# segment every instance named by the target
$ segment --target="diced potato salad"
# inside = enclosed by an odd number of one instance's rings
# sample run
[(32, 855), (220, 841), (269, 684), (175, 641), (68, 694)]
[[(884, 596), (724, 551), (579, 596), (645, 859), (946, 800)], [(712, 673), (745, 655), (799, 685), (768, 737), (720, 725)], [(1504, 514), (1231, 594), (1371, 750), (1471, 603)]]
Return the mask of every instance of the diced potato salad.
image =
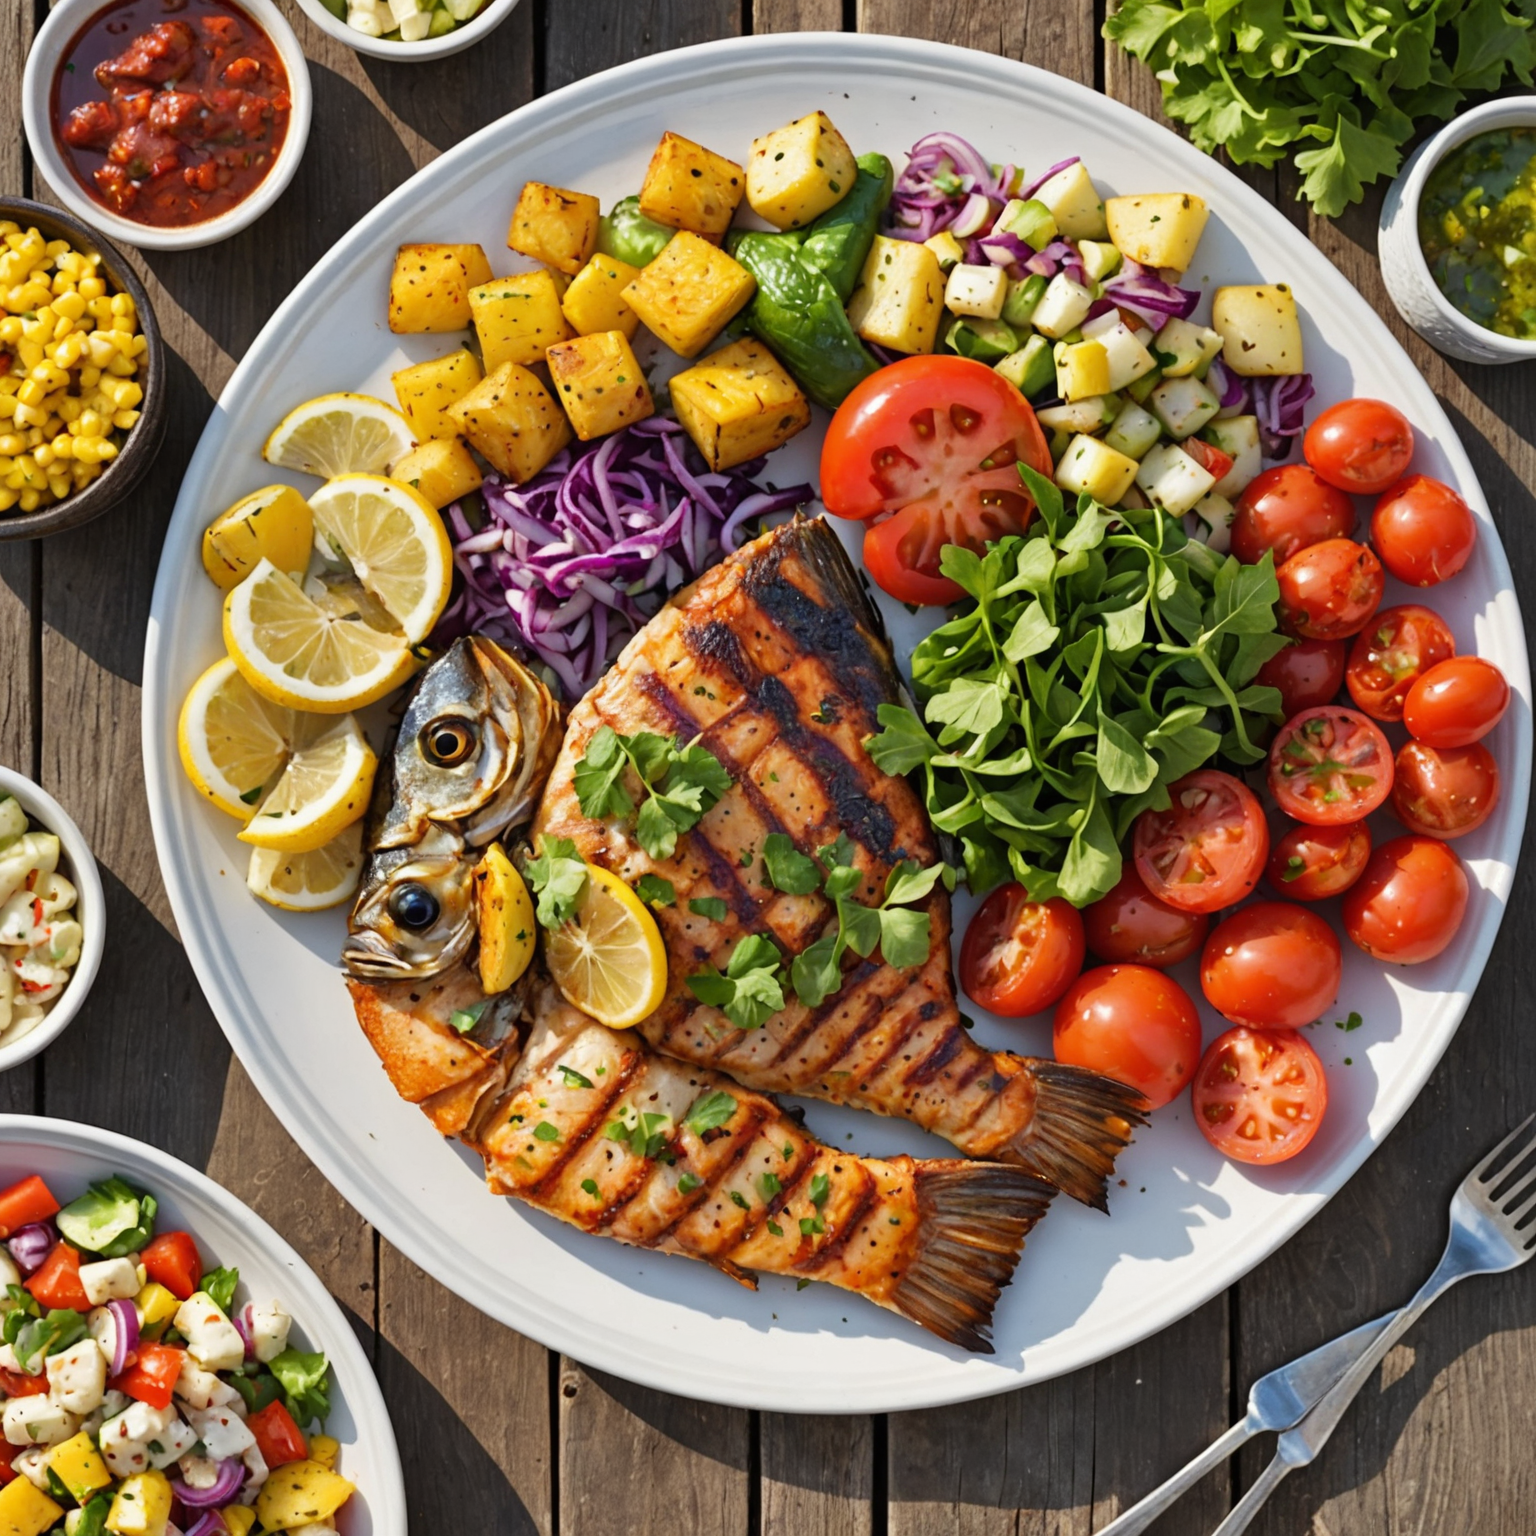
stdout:
[(62, 1207), (46, 1182), (33, 1173), (0, 1192), (0, 1279), (6, 1288), (0, 1307), (0, 1529), (8, 1536), (167, 1536), (213, 1515), (231, 1536), (291, 1531), (309, 1536), (336, 1530), (335, 1517), (355, 1489), (338, 1469), (341, 1445), (322, 1431), (329, 1410), (329, 1361), (290, 1342), (291, 1319), (279, 1301), (247, 1299), (236, 1268), (208, 1268), (192, 1234), (157, 1230), (158, 1201), (114, 1174)]
[(483, 10), (486, 0), (321, 0), (328, 10), (354, 30), (365, 36), (404, 43), (420, 42), (445, 36), (473, 19)]
[(37, 1026), (62, 993), (80, 956), (82, 932), (75, 910), (77, 895), (75, 887), (58, 868), (61, 850), (57, 835), (34, 827), (15, 797), (0, 795), (0, 1046), (16, 1042)]

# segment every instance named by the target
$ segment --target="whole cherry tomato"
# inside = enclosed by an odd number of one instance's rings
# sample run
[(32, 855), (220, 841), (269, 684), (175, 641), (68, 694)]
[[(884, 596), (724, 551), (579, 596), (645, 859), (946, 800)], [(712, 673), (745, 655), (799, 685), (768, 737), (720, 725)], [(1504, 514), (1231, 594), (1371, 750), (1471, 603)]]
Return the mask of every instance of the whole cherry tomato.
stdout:
[(1341, 537), (1310, 545), (1291, 557), (1277, 572), (1280, 595), (1280, 626), (1288, 633), (1304, 638), (1342, 639), (1356, 634), (1368, 624), (1380, 605), (1384, 587), (1383, 569), (1369, 547)]
[(1507, 711), (1511, 696), (1509, 685), (1498, 667), (1479, 656), (1466, 656), (1440, 662), (1416, 680), (1406, 696), (1403, 720), (1413, 738), (1433, 747), (1469, 746), (1489, 733)]
[(1379, 494), (1405, 474), (1413, 454), (1414, 435), (1410, 424), (1400, 411), (1385, 402), (1363, 397), (1338, 403), (1322, 412), (1307, 430), (1303, 443), (1304, 458), (1324, 480), (1344, 491), (1361, 494)]
[(1455, 643), (1450, 628), (1438, 614), (1420, 605), (1410, 604), (1384, 609), (1357, 635), (1351, 650), (1347, 671), (1348, 690), (1356, 705), (1374, 719), (1392, 721), (1402, 719), (1406, 694), (1424, 672), (1455, 655)]
[(1379, 960), (1402, 964), (1422, 963), (1436, 957), (1452, 942), (1466, 912), (1470, 884), (1461, 861), (1443, 840), (1414, 834), (1394, 839), (1376, 848), (1361, 879), (1342, 898), (1345, 932), (1358, 947)]
[(1260, 801), (1239, 779), (1218, 770), (1200, 769), (1170, 786), (1171, 807), (1164, 811), (1145, 810), (1134, 823), (1133, 846), (1136, 868), (1148, 890), (1167, 904), (1185, 912), (1206, 913), (1237, 903), (1253, 889), (1264, 869), (1269, 847), (1268, 827)]
[(1305, 824), (1295, 825), (1273, 845), (1266, 873), (1271, 885), (1285, 897), (1302, 901), (1315, 901), (1341, 894), (1356, 882), (1365, 869), (1373, 845), (1367, 823), (1360, 821), (1318, 827)]
[(1287, 719), (1303, 710), (1331, 703), (1337, 696), (1345, 680), (1348, 645), (1344, 640), (1297, 639), (1262, 665), (1255, 679), (1257, 685), (1275, 687), (1280, 691), (1282, 712)]
[(1408, 586), (1429, 587), (1459, 573), (1471, 556), (1477, 537), (1476, 520), (1464, 499), (1451, 487), (1422, 474), (1414, 474), (1393, 485), (1378, 501), (1371, 518), (1371, 538), (1386, 570)]
[(1221, 921), (1207, 939), (1201, 958), (1201, 986), (1208, 1001), (1230, 1021), (1256, 1028), (1298, 1028), (1316, 1021), (1336, 999), (1342, 975), (1342, 956), (1339, 943), (1330, 926), (1314, 912), (1293, 903), (1265, 901), (1247, 905)]
[(1219, 1037), (1207, 1050), (1198, 1069), (1192, 1095), (1195, 1122), (1214, 1148), (1236, 1161), (1257, 1165), (1276, 1164), (1296, 1155), (1313, 1139), (1325, 1115), (1328, 1099), (1326, 1077), (1316, 1053), (1300, 1034), (1283, 1030), (1256, 1031), (1238, 1026)]
[(1481, 742), (1461, 747), (1437, 748), (1413, 740), (1401, 747), (1396, 760), (1392, 796), (1393, 812), (1411, 832), (1450, 840), (1475, 830), (1487, 820), (1499, 801), (1500, 777), (1496, 760)]
[(1133, 963), (1162, 968), (1174, 965), (1199, 949), (1210, 924), (1207, 915), (1177, 909), (1150, 893), (1132, 860), (1126, 859), (1119, 882), (1110, 892), (1081, 911), (1089, 950), (1101, 960), (1111, 963)]
[(1284, 464), (1261, 472), (1240, 494), (1231, 525), (1231, 550), (1243, 563), (1257, 563), (1266, 551), (1272, 552), (1277, 566), (1305, 547), (1328, 539), (1350, 536), (1356, 521), (1355, 507), (1348, 496), (1321, 478), (1305, 464)]
[(1021, 885), (1007, 884), (992, 891), (969, 922), (961, 948), (960, 973), (963, 990), (978, 1006), (1004, 1017), (1027, 1017), (1055, 1003), (1081, 972), (1085, 952), (1084, 923), (1077, 909), (1059, 897), (1043, 903), (1030, 901)]
[(1393, 783), (1393, 764), (1390, 746), (1380, 728), (1361, 713), (1338, 705), (1306, 711), (1286, 723), (1271, 745), (1268, 768), (1268, 784), (1283, 812), (1312, 826), (1330, 826), (1361, 820), (1386, 801)]

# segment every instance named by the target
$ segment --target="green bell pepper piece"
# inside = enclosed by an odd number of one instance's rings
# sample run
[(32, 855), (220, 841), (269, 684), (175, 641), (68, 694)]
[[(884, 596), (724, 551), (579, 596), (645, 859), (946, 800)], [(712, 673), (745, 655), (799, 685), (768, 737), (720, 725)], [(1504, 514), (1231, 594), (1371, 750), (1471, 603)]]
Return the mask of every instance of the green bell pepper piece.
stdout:
[(643, 268), (660, 253), (677, 231), (652, 221), (640, 212), (638, 196), (630, 196), (619, 201), (600, 221), (597, 250), (635, 267)]
[(816, 219), (805, 231), (800, 243), (801, 260), (809, 267), (826, 275), (840, 300), (846, 302), (856, 286), (883, 213), (891, 198), (894, 178), (891, 162), (881, 154), (859, 156), (857, 177), (851, 190), (831, 209)]

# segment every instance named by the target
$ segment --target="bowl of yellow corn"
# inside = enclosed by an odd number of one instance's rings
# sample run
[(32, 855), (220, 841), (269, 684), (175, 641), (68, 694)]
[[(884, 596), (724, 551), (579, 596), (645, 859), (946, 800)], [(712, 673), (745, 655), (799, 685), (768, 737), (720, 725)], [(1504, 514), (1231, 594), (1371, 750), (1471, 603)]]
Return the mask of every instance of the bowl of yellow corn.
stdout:
[(132, 490), (149, 467), (163, 436), (166, 417), (162, 342), (145, 289), (120, 252), (85, 223), (58, 209), (24, 199), (0, 197), (0, 541), (27, 539), (75, 528), (100, 515)]

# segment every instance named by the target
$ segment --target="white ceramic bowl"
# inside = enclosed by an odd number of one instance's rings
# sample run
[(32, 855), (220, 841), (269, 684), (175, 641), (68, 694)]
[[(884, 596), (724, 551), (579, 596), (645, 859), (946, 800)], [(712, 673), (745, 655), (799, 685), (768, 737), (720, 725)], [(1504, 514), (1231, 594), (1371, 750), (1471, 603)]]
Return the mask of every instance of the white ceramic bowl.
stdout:
[(22, 1115), (0, 1115), (0, 1189), (33, 1172), (43, 1177), (57, 1198), (68, 1202), (84, 1192), (88, 1184), (119, 1172), (138, 1190), (153, 1194), (159, 1203), (156, 1223), (160, 1231), (185, 1230), (195, 1238), (204, 1258), (239, 1268), (243, 1287), (254, 1300), (278, 1299), (294, 1320), (292, 1337), (297, 1347), (324, 1352), (331, 1365), (330, 1411), (325, 1430), (341, 1444), (339, 1468), (358, 1489), (339, 1515), (342, 1536), (407, 1536), (408, 1524), (401, 1466), (391, 1422), (371, 1366), (344, 1313), (301, 1257), (268, 1224), (208, 1177), (156, 1148), (107, 1131), (67, 1121)]
[(1384, 282), (1398, 310), (1413, 329), (1440, 352), (1467, 361), (1498, 364), (1536, 359), (1536, 340), (1509, 338), (1476, 323), (1451, 305), (1434, 280), (1419, 244), (1418, 223), (1420, 200), (1428, 177), (1448, 153), (1481, 133), (1502, 128), (1536, 128), (1536, 95), (1521, 95), (1494, 100), (1457, 117), (1416, 150), (1388, 190), (1379, 222), (1378, 253)]
[(438, 38), (411, 43), (374, 38), (351, 27), (328, 10), (321, 0), (297, 0), (299, 8), (321, 30), (365, 55), (393, 62), (419, 63), (452, 55), (481, 40), (504, 21), (517, 4), (519, 0), (489, 0), (481, 12), (469, 22)]
[(38, 1024), (18, 1040), (0, 1047), (0, 1072), (16, 1067), (39, 1053), (63, 1032), (79, 1011), (96, 978), (103, 953), (106, 917), (104, 895), (97, 864), (81, 831), (54, 798), (19, 773), (0, 766), (0, 794), (13, 796), (39, 828), (58, 835), (62, 846), (61, 872), (77, 887), (76, 915), (82, 930), (81, 956), (62, 992)]
[(159, 228), (118, 216), (91, 198), (80, 185), (60, 149), (52, 121), (52, 83), (63, 56), (72, 40), (94, 15), (107, 7), (103, 0), (58, 0), (35, 39), (25, 66), (22, 89), (22, 113), (26, 137), (33, 156), (54, 192), (69, 210), (119, 244), (155, 250), (189, 250), (215, 244), (248, 227), (275, 203), (292, 180), (306, 148), (312, 113), (312, 92), (307, 62), (295, 32), (271, 0), (230, 0), (268, 34), (282, 59), (288, 76), (291, 111), (287, 133), (275, 164), (251, 194), (222, 216), (179, 228)]

